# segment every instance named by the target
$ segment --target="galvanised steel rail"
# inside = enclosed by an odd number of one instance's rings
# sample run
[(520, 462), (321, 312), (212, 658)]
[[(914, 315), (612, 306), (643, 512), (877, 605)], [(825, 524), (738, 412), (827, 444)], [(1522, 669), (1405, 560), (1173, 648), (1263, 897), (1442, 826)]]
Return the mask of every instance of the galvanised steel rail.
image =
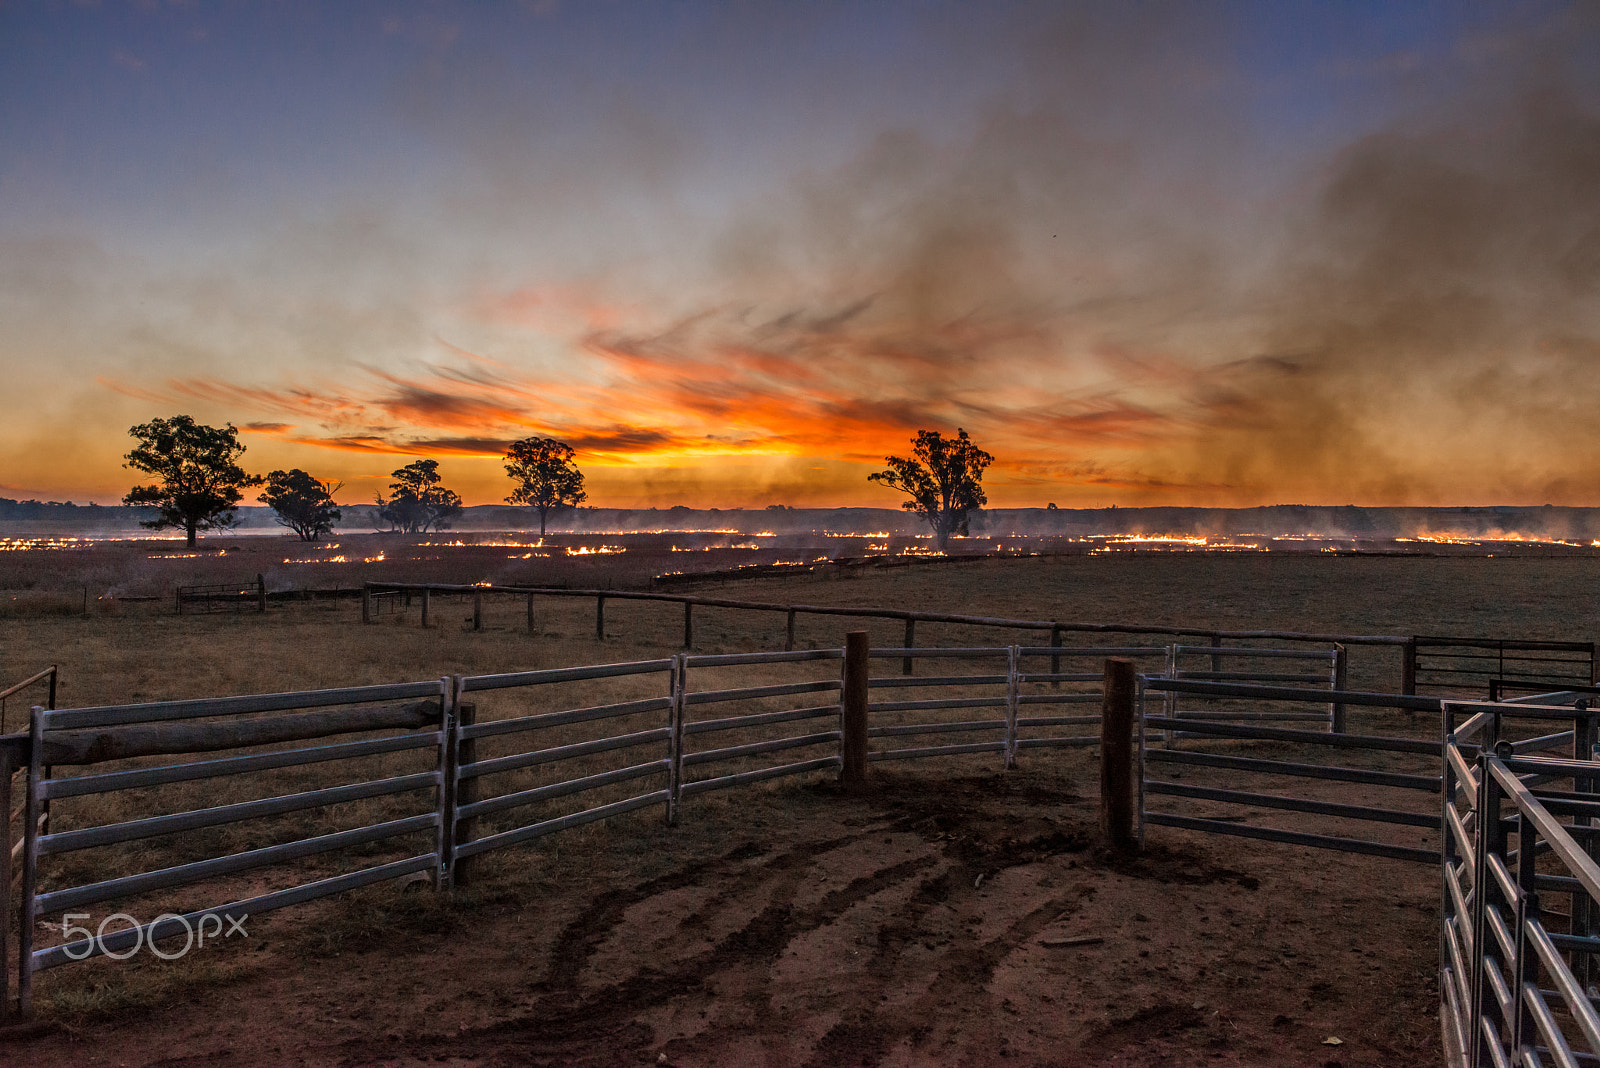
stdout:
[[(1253, 684), (1297, 684), (1343, 690), (1348, 672), (1344, 645), (1334, 644), (1330, 650), (1309, 650), (1175, 645), (1171, 647), (1164, 676), (1173, 679), (1189, 679), (1213, 682), (1247, 682)], [(1217, 710), (1189, 711), (1178, 707), (1178, 690), (1168, 690), (1165, 695), (1164, 718), (1172, 720), (1195, 718), (1211, 721), (1309, 721), (1325, 723), (1332, 733), (1345, 733), (1345, 711), (1343, 705), (1330, 702), (1323, 711), (1311, 711), (1298, 706), (1262, 711), (1231, 710), (1225, 714)], [(1255, 670), (1244, 667), (1224, 668), (1226, 663), (1261, 661), (1309, 661), (1313, 667), (1321, 665), (1321, 671)], [(1180, 730), (1167, 729), (1163, 738), (1169, 747), (1185, 733)], [(1187, 663), (1202, 657), (1210, 662), (1207, 668), (1188, 667)]]
[[(426, 770), (368, 774), (353, 782), (49, 833), (35, 820), (25, 842), (22, 1004), (27, 1006), (35, 972), (79, 959), (185, 935), (202, 917), (253, 915), (399, 877), (427, 872), (440, 889), (469, 881), (472, 857), (638, 809), (662, 804), (668, 822), (677, 822), (682, 798), (768, 779), (846, 766), (841, 696), (852, 669), (843, 649), (664, 657), (640, 662), (446, 678), (428, 682), (33, 712), (30, 735), (15, 747), (29, 758), (28, 809), (35, 814), (51, 800), (141, 790), (409, 752), (427, 755)], [(1104, 658), (1119, 655), (1164, 664), (1172, 652), (1152, 646), (865, 650), (855, 677), (867, 680), (869, 658), (1000, 662), (1003, 671), (873, 680), (881, 690), (944, 688), (939, 697), (871, 702), (862, 689), (860, 714), (932, 713), (929, 723), (882, 723), (864, 733), (882, 740), (988, 732), (996, 738), (870, 752), (874, 760), (1000, 752), (1012, 767), (1021, 748), (1096, 744), (1099, 737), (1058, 732), (1100, 723), (1096, 714), (1022, 715), (1028, 711), (1101, 702)], [(431, 799), (371, 823), (238, 852), (41, 891), (40, 868), (57, 856), (363, 801), (420, 794)], [(171, 914), (96, 938), (35, 948), (35, 923), (56, 912), (208, 883), (269, 865), (284, 864), (422, 833), (432, 836), (427, 850), (265, 894)], [(359, 721), (358, 738), (188, 760), (60, 775), (42, 766), (42, 753), (73, 751), (90, 765), (128, 747), (66, 746), (61, 739), (99, 733), (114, 739), (138, 731), (142, 746), (168, 736), (187, 753), (239, 748), (217, 724), (280, 711), (304, 714), (304, 739), (327, 737)], [(811, 664), (816, 670), (798, 681), (695, 688), (709, 670)], [(477, 722), (478, 703), (496, 692), (512, 703), (509, 715)], [(274, 743), (295, 741), (299, 716), (273, 719)], [(574, 797), (578, 809), (521, 817), (527, 809)], [(995, 709), (991, 719), (939, 719), (937, 713)], [(1174, 680), (1172, 685), (1244, 688), (1246, 684)], [(557, 769), (553, 781), (526, 783), (534, 769)], [(594, 686), (602, 683), (625, 691), (596, 699)], [(435, 713), (419, 719), (417, 698), (428, 698)], [(1099, 670), (1073, 670), (1072, 661), (1093, 661)], [(493, 741), (495, 754), (479, 756), (479, 744)], [(481, 821), (496, 820), (494, 833), (480, 833)], [(564, 684), (582, 687), (576, 695), (555, 690)]]
[(1404, 649), (1402, 669), (1410, 692), (1428, 690), (1459, 693), (1464, 686), (1475, 688), (1489, 684), (1493, 680), (1530, 680), (1543, 683), (1546, 690), (1562, 684), (1595, 684), (1600, 664), (1594, 643), (1586, 642), (1418, 636)]
[[(67, 710), (36, 707), (32, 710), (23, 841), (23, 881), (19, 963), (19, 1008), (30, 1011), (34, 974), (70, 962), (193, 933), (195, 923), (208, 916), (242, 918), (439, 866), (440, 817), (431, 800), (409, 816), (235, 853), (40, 892), (40, 864), (45, 858), (160, 836), (189, 832), (366, 799), (437, 790), (442, 781), (438, 770), (358, 781), (337, 786), (48, 834), (36, 815), (54, 798), (89, 796), (421, 749), (437, 752), (446, 735), (441, 729), (317, 746), (81, 775), (63, 775), (43, 764), (49, 732), (160, 723), (175, 737), (195, 733), (184, 721), (288, 709), (306, 710), (306, 736), (317, 736), (316, 711), (340, 706), (432, 697), (438, 702), (438, 723), (450, 718), (450, 680), (432, 682)], [(167, 912), (145, 923), (127, 916), (131, 925), (109, 933), (82, 931), (89, 936), (35, 949), (36, 925), (47, 916), (86, 906), (199, 883), (268, 866), (413, 835), (432, 831), (432, 850), (271, 893), (206, 907), (180, 916)], [(390, 718), (415, 723), (414, 710), (405, 708)]]
[[(868, 738), (881, 739), (934, 736), (964, 733), (988, 733), (1001, 735), (984, 741), (876, 748), (867, 753), (871, 762), (992, 752), (1003, 753), (1005, 768), (1015, 767), (1019, 749), (1099, 745), (1099, 735), (1037, 734), (1024, 738), (1025, 731), (1063, 727), (1099, 726), (1100, 715), (1023, 716), (1023, 707), (1098, 703), (1102, 700), (1103, 666), (1093, 671), (1061, 672), (1061, 659), (1090, 659), (1101, 665), (1106, 657), (1167, 658), (1168, 648), (1156, 646), (1077, 647), (1061, 646), (1033, 647), (1014, 646), (997, 648), (875, 649), (868, 655), (875, 659), (930, 659), (1005, 660), (1005, 673), (971, 674), (869, 678), (869, 689), (942, 688), (969, 688), (981, 691), (977, 695), (947, 698), (869, 701), (868, 712), (880, 714), (927, 711), (1001, 709), (1001, 718), (884, 724), (868, 727)], [(1059, 687), (1063, 683), (1093, 685), (1092, 691), (1023, 693), (1025, 686), (1043, 684)], [(1024, 672), (1025, 660), (1050, 658), (1050, 671)]]
[[(1596, 865), (1596, 817), (1600, 817), (1600, 768), (1593, 759), (1600, 734), (1600, 715), (1580, 697), (1574, 706), (1446, 704), (1443, 710), (1443, 822), (1440, 959), (1441, 1024), (1450, 1068), (1593, 1065), (1600, 1056), (1600, 1020), (1594, 994), (1600, 948), (1600, 865)], [(1539, 720), (1569, 723), (1572, 729), (1539, 736), (1572, 745), (1573, 758), (1521, 755), (1507, 734), (1524, 731)], [(1568, 789), (1549, 789), (1551, 782), (1567, 783)]]
[[(458, 699), (456, 720), (448, 725), (443, 760), (446, 788), (443, 803), (444, 840), (440, 885), (465, 884), (468, 880), (467, 859), (493, 849), (507, 847), (658, 803), (673, 817), (677, 791), (672, 777), (678, 737), (676, 723), (681, 707), (681, 656), (622, 664), (455, 678), (453, 684)], [(557, 684), (629, 677), (654, 679), (662, 695), (476, 724), (475, 706), (464, 698), (473, 692), (518, 689), (517, 699), (530, 702), (541, 688)], [(587, 807), (560, 816), (540, 818), (489, 835), (476, 835), (476, 819), (639, 779), (656, 779), (655, 787), (625, 798)], [(657, 751), (641, 760), (628, 753), (625, 764), (534, 787), (508, 791), (485, 798), (478, 796), (485, 778), (526, 769), (643, 747)], [(645, 728), (622, 728), (624, 733), (555, 744), (542, 741), (553, 728), (645, 717)], [(494, 758), (479, 759), (476, 742), (482, 738), (509, 738), (529, 734), (532, 748)]]
[[(721, 655), (682, 656), (680, 715), (675, 777), (682, 797), (789, 775), (842, 766), (840, 714), (843, 683), (842, 674), (823, 680), (739, 688), (693, 691), (688, 688), (689, 670), (825, 660), (843, 662), (844, 649), (832, 650)], [(781, 723), (821, 720), (832, 721), (829, 729), (703, 750), (689, 750), (687, 740), (724, 732), (763, 728)], [(716, 704), (825, 693), (837, 695), (829, 704), (695, 720), (689, 717), (688, 709)], [(830, 753), (789, 763), (730, 772), (706, 778), (685, 779), (684, 770), (799, 748), (810, 749), (823, 745), (833, 747)]]
[[(1402, 696), (1200, 679), (1141, 676), (1139, 697), (1137, 809), (1141, 841), (1147, 825), (1167, 826), (1426, 863), (1437, 863), (1438, 850), (1346, 835), (1324, 834), (1152, 808), (1151, 797), (1172, 797), (1259, 809), (1290, 811), (1354, 821), (1437, 830), (1441, 819), (1435, 812), (1357, 804), (1246, 788), (1259, 776), (1345, 782), (1433, 794), (1441, 790), (1438, 774), (1422, 774), (1255, 756), (1237, 743), (1262, 742), (1438, 758), (1439, 745), (1428, 740), (1333, 733), (1333, 715), (1320, 711), (1310, 717), (1328, 724), (1330, 730), (1318, 731), (1262, 726), (1261, 719), (1297, 719), (1293, 712), (1257, 711), (1253, 715), (1231, 708), (1182, 715), (1151, 714), (1145, 695), (1159, 693), (1168, 709), (1177, 693), (1214, 700), (1246, 698), (1290, 704), (1315, 702), (1327, 708), (1330, 702), (1391, 707), (1408, 701)], [(1207, 767), (1228, 773), (1224, 785), (1204, 785), (1154, 777), (1153, 766)], [(1158, 747), (1152, 743), (1155, 731), (1168, 740), (1229, 742), (1231, 751), (1185, 750)]]

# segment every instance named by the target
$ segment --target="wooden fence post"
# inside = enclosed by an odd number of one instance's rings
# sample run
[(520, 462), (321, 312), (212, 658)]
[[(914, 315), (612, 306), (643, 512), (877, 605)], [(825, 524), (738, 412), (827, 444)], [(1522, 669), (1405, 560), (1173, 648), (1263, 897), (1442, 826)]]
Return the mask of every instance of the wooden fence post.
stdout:
[(692, 602), (686, 600), (683, 605), (684, 609), (684, 635), (683, 646), (685, 650), (691, 649), (693, 642), (692, 607)]
[(440, 740), (438, 754), (439, 785), (436, 794), (438, 822), (437, 849), (439, 857), (439, 867), (436, 874), (435, 889), (442, 892), (450, 890), (454, 872), (454, 846), (456, 801), (457, 735), (455, 725), (456, 706), (459, 702), (455, 677), (447, 676), (440, 679)]
[(1406, 641), (1402, 647), (1401, 693), (1405, 695), (1415, 695), (1416, 691), (1417, 657), (1417, 643), (1415, 637)]
[(422, 589), (421, 612), (421, 624), (422, 628), (427, 629), (430, 624), (430, 612), (431, 590), (426, 587)]
[[(1062, 645), (1063, 634), (1061, 629), (1053, 620), (1050, 632), (1050, 646), (1054, 649), (1060, 649)], [(1052, 653), (1050, 670), (1052, 675), (1060, 673), (1061, 658), (1059, 653)], [(1060, 681), (1052, 681), (1051, 689), (1059, 689)]]
[(482, 627), (482, 593), (474, 593), (473, 604), (472, 627), (474, 631), (481, 631)]
[(364, 625), (371, 622), (371, 583), (364, 583), (362, 588), (361, 621)]
[[(479, 799), (480, 781), (478, 777), (460, 779), (454, 794), (453, 814), (462, 806), (475, 802)], [(462, 738), (458, 736), (456, 759), (456, 769), (477, 761), (477, 738)], [(453, 849), (474, 841), (476, 836), (476, 816), (457, 820)], [(470, 885), (474, 866), (472, 857), (455, 859), (452, 885), (462, 887)], [(456, 719), (460, 729), (475, 725), (475, 703), (458, 703)]]
[(533, 634), (535, 630), (535, 596), (531, 593), (527, 595), (527, 629), (530, 634)]
[(791, 607), (787, 613), (787, 623), (785, 651), (793, 651), (795, 640), (796, 610)]
[[(905, 622), (904, 647), (909, 650), (915, 647), (915, 625), (916, 621), (914, 617), (908, 617)], [(914, 666), (912, 655), (908, 655), (903, 658), (902, 665), (902, 675), (912, 675)]]
[[(1220, 673), (1223, 669), (1223, 659), (1221, 655), (1214, 652), (1211, 656), (1211, 670), (1215, 673)], [(1223, 647), (1223, 640), (1220, 634), (1213, 633), (1210, 644), (1213, 649), (1219, 649)]]
[(596, 610), (596, 638), (603, 641), (605, 637), (604, 616), (604, 610), (605, 596), (603, 594), (597, 595)]
[[(1333, 676), (1333, 688), (1337, 691), (1347, 690), (1347, 651), (1344, 645), (1335, 643), (1335, 654)], [(1331, 733), (1342, 734), (1347, 733), (1346, 705), (1336, 702), (1331, 707)]]
[(843, 670), (841, 745), (842, 766), (841, 781), (846, 787), (860, 787), (866, 779), (868, 742), (869, 636), (867, 631), (854, 631), (847, 634)]
[(265, 584), (263, 575), (259, 573), (256, 578), (258, 593), (258, 611), (264, 614), (267, 609), (267, 600)]
[(1108, 658), (1105, 662), (1100, 754), (1101, 800), (1100, 812), (1102, 828), (1112, 847), (1125, 851), (1133, 850), (1136, 844), (1133, 829), (1133, 732), (1136, 697), (1135, 667), (1131, 660), (1124, 658)]

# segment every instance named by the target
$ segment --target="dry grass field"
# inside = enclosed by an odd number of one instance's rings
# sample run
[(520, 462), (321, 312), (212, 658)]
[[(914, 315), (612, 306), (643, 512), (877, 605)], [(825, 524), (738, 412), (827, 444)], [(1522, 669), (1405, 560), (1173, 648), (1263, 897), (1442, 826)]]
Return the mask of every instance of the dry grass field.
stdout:
[[(224, 944), (170, 963), (149, 956), (68, 966), (40, 975), (37, 1024), (0, 1039), (9, 1063), (748, 1064), (1368, 1065), (1438, 1061), (1434, 966), (1437, 875), (1428, 867), (1157, 829), (1140, 858), (1121, 858), (1097, 846), (1094, 765), (1085, 750), (1027, 751), (1019, 769), (1002, 773), (993, 755), (877, 767), (868, 792), (845, 796), (823, 774), (693, 798), (675, 829), (653, 809), (484, 856), (475, 884), (449, 901), (429, 891), (379, 887), (253, 920), (248, 944)], [(253, 576), (259, 560), (291, 558), (296, 542), (256, 538), (237, 555), (176, 558), (123, 545), (51, 554), (33, 571), (17, 553), (0, 562), (0, 684), (59, 663), (61, 707), (325, 687), (654, 658), (676, 652), (683, 628), (678, 606), (608, 601), (605, 640), (596, 639), (592, 600), (541, 599), (530, 634), (522, 601), (488, 599), (483, 631), (470, 630), (467, 601), (437, 600), (434, 627), (419, 628), (418, 607), (394, 607), (362, 627), (356, 600), (275, 600), (267, 614), (174, 615), (170, 583)], [(1143, 553), (824, 567), (783, 577), (704, 579), (680, 591), (765, 602), (878, 606), (1062, 621), (1591, 640), (1600, 631), (1591, 594), (1600, 559), (1379, 557), (1306, 554)], [(646, 560), (528, 560), (524, 574), (478, 551), (440, 552), (422, 565), (357, 561), (303, 565), (326, 585), (354, 586), (365, 579), (638, 585), (648, 579)], [(402, 797), (290, 817), (269, 830), (236, 824), (164, 846), (130, 845), (64, 856), (48, 873), (60, 885), (237, 849), (401, 811)], [(695, 653), (782, 648), (783, 615), (697, 608)], [(1399, 670), (1390, 650), (1353, 651), (1351, 686), (1390, 690)], [(919, 645), (1009, 645), (1018, 636), (952, 625), (919, 624)], [(797, 645), (836, 648), (856, 620), (801, 616)], [(57, 829), (146, 813), (82, 802), (52, 811)], [(299, 769), (229, 786), (259, 796), (310, 787), (315, 773)], [(148, 798), (149, 813), (225, 801), (194, 787)], [(798, 676), (793, 668), (729, 671), (729, 686)], [(1427, 735), (1428, 723), (1370, 720), (1357, 729)], [(519, 713), (511, 698), (485, 694), (481, 720)], [(900, 645), (900, 623), (870, 622), (874, 645)], [(651, 682), (619, 680), (593, 690), (621, 700)], [(230, 887), (249, 893), (294, 882), (265, 875)], [(129, 911), (186, 907), (172, 895), (134, 902)], [(412, 771), (397, 754), (362, 771)], [(538, 698), (557, 708), (578, 699), (572, 690)], [(16, 730), (26, 708), (12, 701), (5, 729)]]

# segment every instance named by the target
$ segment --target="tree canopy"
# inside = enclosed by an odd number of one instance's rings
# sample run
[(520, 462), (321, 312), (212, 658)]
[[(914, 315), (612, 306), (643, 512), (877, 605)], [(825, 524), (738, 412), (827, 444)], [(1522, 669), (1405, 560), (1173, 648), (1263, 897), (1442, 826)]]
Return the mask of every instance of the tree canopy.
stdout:
[(574, 450), (563, 442), (549, 438), (533, 437), (513, 442), (504, 455), (506, 472), (518, 485), (506, 499), (509, 503), (529, 505), (539, 512), (541, 538), (545, 535), (547, 516), (553, 510), (575, 506), (587, 499), (583, 475), (573, 462)]
[(300, 468), (288, 471), (276, 470), (267, 475), (266, 489), (257, 499), (274, 509), (279, 524), (291, 528), (303, 541), (316, 542), (324, 533), (330, 533), (341, 515), (331, 496), (343, 484), (322, 482)]
[(938, 548), (945, 549), (951, 534), (968, 534), (970, 513), (988, 502), (981, 486), (982, 473), (993, 461), (993, 457), (973, 444), (965, 430), (958, 428), (957, 438), (947, 438), (935, 431), (920, 431), (913, 440), (914, 458), (885, 457), (890, 469), (869, 475), (867, 479), (906, 493), (910, 498), (901, 507), (917, 514), (931, 525)]
[(424, 533), (430, 530), (447, 529), (448, 520), (462, 512), (462, 501), (455, 492), (443, 486), (436, 459), (419, 460), (391, 473), (395, 480), (390, 486), (391, 496), (388, 502), (378, 495), (379, 516), (394, 527), (407, 533)]
[(123, 499), (126, 505), (154, 507), (160, 512), (157, 518), (140, 523), (149, 529), (180, 528), (185, 531), (188, 546), (195, 546), (197, 531), (232, 527), (236, 523), (234, 509), (241, 499), (243, 487), (260, 484), (261, 478), (247, 474), (236, 462), (246, 448), (237, 441), (238, 430), (231, 424), (218, 428), (196, 423), (191, 416), (180, 415), (132, 427), (129, 433), (139, 444), (125, 456), (124, 466), (154, 477), (157, 484), (134, 486)]

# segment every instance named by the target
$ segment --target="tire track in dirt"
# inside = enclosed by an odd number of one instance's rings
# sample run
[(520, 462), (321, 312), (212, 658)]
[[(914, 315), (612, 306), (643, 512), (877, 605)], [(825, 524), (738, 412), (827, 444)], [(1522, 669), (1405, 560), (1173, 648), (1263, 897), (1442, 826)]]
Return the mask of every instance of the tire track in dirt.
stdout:
[[(925, 857), (903, 862), (859, 878), (829, 894), (816, 907), (797, 909), (792, 902), (805, 876), (806, 867), (795, 862), (802, 856), (812, 861), (832, 850), (807, 846), (780, 857), (765, 871), (777, 870), (779, 879), (761, 879), (756, 872), (736, 881), (752, 892), (770, 890), (769, 902), (746, 923), (709, 949), (663, 968), (644, 966), (632, 977), (591, 991), (570, 990), (565, 1005), (558, 995), (537, 1006), (534, 1014), (541, 1029), (568, 1028), (587, 1030), (634, 1017), (643, 1010), (702, 987), (706, 979), (731, 968), (749, 964), (770, 964), (795, 938), (833, 922), (859, 902), (914, 877), (936, 860)], [(863, 834), (833, 840), (832, 848), (858, 840)], [(723, 900), (738, 900), (729, 894)]]
[[(907, 948), (928, 942), (927, 915), (938, 906), (951, 904), (974, 879), (1089, 847), (1083, 834), (1063, 834), (1054, 820), (983, 813), (956, 794), (906, 797), (884, 797), (890, 811), (847, 834), (790, 846), (769, 856), (765, 847), (749, 840), (721, 855), (642, 882), (604, 891), (567, 923), (549, 947), (543, 978), (527, 990), (533, 999), (519, 1017), (452, 1035), (397, 1036), (390, 1045), (365, 1043), (350, 1063), (363, 1063), (402, 1050), (413, 1057), (428, 1051), (482, 1063), (630, 1063), (660, 1041), (641, 1015), (693, 996), (717, 996), (723, 988), (740, 991), (738, 1003), (720, 999), (719, 1013), (733, 1012), (741, 1035), (793, 1042), (794, 1012), (772, 993), (773, 965), (797, 939), (835, 924), (862, 902), (923, 876), (914, 890), (877, 925), (873, 952), (850, 978), (849, 1003), (871, 1007), (839, 1022), (810, 1051), (812, 1064), (832, 1064), (844, 1051), (869, 1063), (906, 1037), (916, 1041), (954, 1002), (980, 995), (999, 963), (1055, 919), (1076, 899), (1073, 894), (1055, 895), (984, 942), (974, 942), (964, 928), (936, 931), (928, 948), (955, 942), (933, 961), (933, 981), (915, 999), (880, 1013), (876, 1006), (888, 990), (928, 984), (929, 960), (905, 961)], [(680, 919), (671, 920), (679, 938), (652, 931), (647, 940), (670, 949), (703, 944), (704, 933), (742, 914), (750, 917), (706, 948), (674, 960), (642, 950), (627, 956), (624, 979), (585, 986), (595, 956), (604, 946), (629, 937), (635, 908), (665, 894), (711, 883), (716, 889)], [(818, 864), (831, 854), (884, 832), (913, 834), (933, 848), (872, 870), (802, 906), (796, 900)], [(1060, 804), (1061, 794), (1029, 799)]]
[(878, 928), (878, 946), (867, 968), (869, 982), (859, 987), (858, 1007), (820, 1038), (804, 1068), (816, 1068), (843, 1063), (867, 1066), (876, 1064), (904, 1040), (920, 1046), (931, 1033), (927, 1021), (945, 1015), (954, 1004), (988, 997), (985, 988), (1001, 962), (1072, 908), (1082, 896), (1081, 890), (1055, 896), (1010, 923), (1002, 933), (984, 942), (962, 941), (959, 931), (945, 942), (954, 943), (939, 956), (931, 984), (911, 1001), (880, 1009), (889, 992), (907, 987), (926, 966), (903, 960), (906, 947), (930, 935), (927, 913), (948, 901), (974, 879), (973, 870), (984, 876), (1087, 848), (1087, 840), (1054, 832), (1027, 840), (1003, 839), (992, 844), (971, 836), (954, 837), (944, 848), (948, 869), (924, 881), (910, 900)]
[[(794, 900), (814, 864), (831, 852), (882, 832), (881, 823), (851, 834), (790, 848), (757, 866), (726, 870), (753, 855), (743, 846), (717, 860), (705, 862), (603, 895), (566, 926), (551, 948), (548, 977), (534, 989), (541, 994), (523, 1016), (452, 1036), (414, 1036), (394, 1045), (413, 1057), (428, 1049), (454, 1057), (481, 1058), (484, 1064), (515, 1063), (612, 1063), (647, 1049), (654, 1040), (652, 1029), (636, 1020), (641, 1013), (702, 988), (708, 979), (733, 969), (751, 967), (761, 977), (794, 939), (832, 923), (862, 901), (908, 881), (939, 862), (937, 857), (924, 855), (881, 868), (828, 893), (814, 905), (796, 907)], [(586, 990), (580, 984), (585, 965), (600, 944), (616, 932), (630, 908), (656, 895), (700, 883), (714, 877), (725, 887), (682, 921), (682, 926), (701, 927), (718, 911), (764, 895), (767, 902), (756, 914), (709, 949), (663, 966), (644, 963), (627, 979)], [(759, 1027), (780, 1027), (764, 985), (750, 992)], [(593, 1061), (573, 1057), (574, 1041), (606, 1047)], [(350, 1064), (384, 1058), (387, 1052), (366, 1042)]]

